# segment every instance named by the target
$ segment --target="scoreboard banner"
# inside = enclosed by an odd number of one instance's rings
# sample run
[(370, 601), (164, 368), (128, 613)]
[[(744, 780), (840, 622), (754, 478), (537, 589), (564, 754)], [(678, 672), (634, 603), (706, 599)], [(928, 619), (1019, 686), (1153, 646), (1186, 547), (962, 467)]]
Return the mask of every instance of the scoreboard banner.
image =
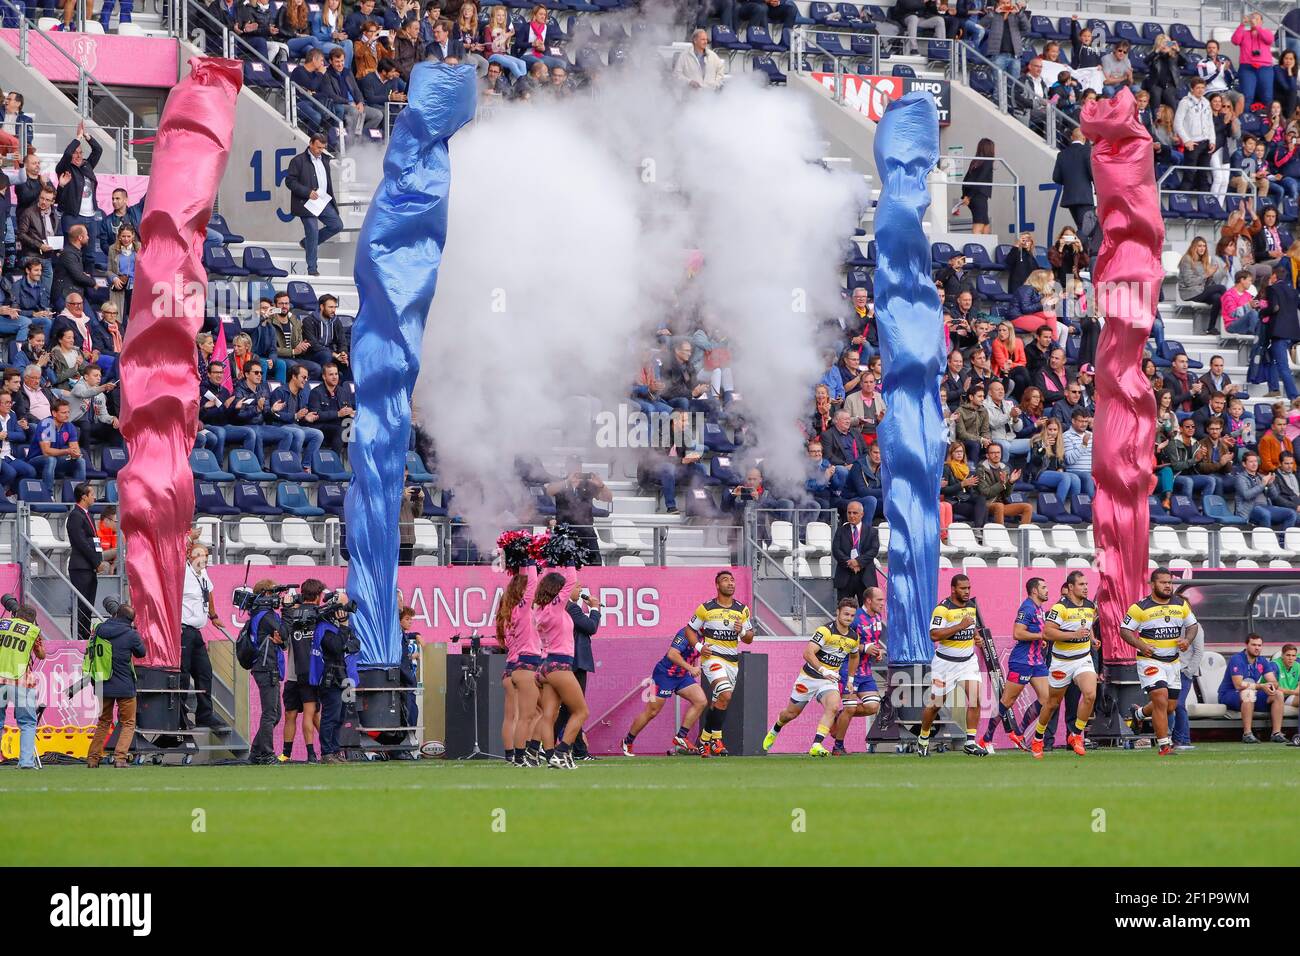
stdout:
[[(845, 74), (841, 77), (843, 81), (843, 98), (845, 106), (862, 113), (874, 122), (879, 122), (888, 104), (913, 91), (927, 91), (935, 100), (938, 111), (940, 127), (949, 125), (951, 115), (951, 95), (949, 80), (888, 76), (868, 76)], [(830, 91), (835, 92), (835, 74), (816, 72), (812, 76)]]

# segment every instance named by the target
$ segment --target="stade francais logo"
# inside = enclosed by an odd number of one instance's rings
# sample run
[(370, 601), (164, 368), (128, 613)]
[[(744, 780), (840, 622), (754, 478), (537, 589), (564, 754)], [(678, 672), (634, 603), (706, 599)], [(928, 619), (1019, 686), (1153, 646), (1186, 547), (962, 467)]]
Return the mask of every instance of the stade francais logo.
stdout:
[(148, 936), (151, 931), (151, 893), (82, 893), (75, 884), (68, 893), (56, 893), (51, 898), (50, 926), (62, 928), (100, 927), (130, 927), (135, 937)]

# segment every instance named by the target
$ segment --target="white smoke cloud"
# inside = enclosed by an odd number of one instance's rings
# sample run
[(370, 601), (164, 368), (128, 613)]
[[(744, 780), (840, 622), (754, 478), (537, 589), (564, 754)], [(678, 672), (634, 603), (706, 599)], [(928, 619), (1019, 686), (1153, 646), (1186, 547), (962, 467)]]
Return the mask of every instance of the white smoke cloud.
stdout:
[[(702, 304), (708, 326), (730, 335), (736, 384), (745, 414), (762, 437), (758, 451), (768, 478), (798, 478), (804, 461), (795, 422), (809, 405), (810, 385), (822, 372), (814, 337), (816, 317), (841, 309), (839, 265), (865, 195), (861, 179), (814, 165), (822, 141), (805, 102), (792, 92), (762, 89), (737, 75), (719, 95), (698, 92), (682, 97), (651, 46), (621, 70), (607, 71), (599, 96), (511, 105), (453, 138), (449, 231), (415, 396), (421, 418), (437, 440), (439, 474), (444, 488), (479, 486), (483, 493), (458, 495), (453, 509), (469, 519), (480, 547), (488, 546), (523, 496), (511, 466), (515, 456), (551, 458), (576, 396), (591, 396), (597, 408), (614, 410), (625, 401), (641, 352), (682, 295)], [(705, 268), (683, 289), (687, 251), (702, 249)], [(587, 443), (595, 436), (595, 424), (583, 422)]]

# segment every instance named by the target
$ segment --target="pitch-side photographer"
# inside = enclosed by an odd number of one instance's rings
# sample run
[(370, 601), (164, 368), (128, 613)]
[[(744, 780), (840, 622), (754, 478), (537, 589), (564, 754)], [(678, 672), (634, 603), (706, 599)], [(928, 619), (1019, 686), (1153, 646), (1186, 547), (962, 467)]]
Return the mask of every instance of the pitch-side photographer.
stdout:
[(105, 744), (111, 731), (115, 706), (120, 730), (114, 753), (114, 768), (125, 768), (136, 725), (136, 675), (132, 658), (143, 658), (146, 654), (144, 642), (133, 624), (136, 615), (130, 605), (121, 605), (107, 598), (103, 605), (113, 615), (96, 629), (94, 639), (106, 641), (111, 646), (111, 672), (97, 689), (101, 702), (101, 711), (86, 759), (87, 768), (97, 768), (102, 760)]
[(214, 601), (214, 588), (206, 572), (209, 551), (202, 545), (195, 545), (190, 550), (184, 577), (181, 620), (182, 630), (180, 678), (182, 690), (188, 690), (192, 678), (196, 694), (194, 725), (201, 727), (207, 727), (216, 733), (227, 733), (230, 728), (214, 713), (212, 703), (212, 668), (206, 642), (201, 629), (220, 620)]
[(288, 761), (288, 755), (277, 756), (274, 747), (274, 733), (281, 716), (281, 682), (285, 673), (285, 653), (281, 619), (270, 596), (274, 594), (275, 583), (267, 578), (255, 583), (253, 590), (258, 599), (248, 625), (256, 656), (251, 671), (258, 690), (261, 710), (258, 730), (251, 744), (249, 763), (261, 765), (270, 765)]
[(357, 687), (358, 679), (354, 660), (360, 646), (348, 622), (349, 607), (345, 595), (341, 593), (333, 597), (321, 610), (320, 619), (315, 630), (311, 661), (311, 678), (319, 686), (321, 709), (320, 738), (322, 763), (341, 763), (347, 760), (339, 745), (339, 730), (342, 722), (345, 689)]
[(303, 735), (308, 763), (318, 763), (315, 742), (320, 726), (319, 689), (311, 676), (316, 628), (319, 618), (319, 609), (325, 589), (323, 582), (310, 577), (303, 582), (298, 601), (285, 608), (282, 618), (283, 624), (282, 632), (289, 641), (283, 696), (284, 713), (283, 752), (286, 759), (291, 758), (299, 712), (302, 716)]
[(0, 725), (2, 725), (8, 705), (12, 702), (20, 734), (19, 769), (37, 769), (35, 744), (38, 704), (37, 676), (31, 669), (32, 659), (44, 659), (46, 655), (34, 609), (26, 605), (20, 605), (12, 595), (3, 596), (3, 607), (13, 616), (0, 620)]

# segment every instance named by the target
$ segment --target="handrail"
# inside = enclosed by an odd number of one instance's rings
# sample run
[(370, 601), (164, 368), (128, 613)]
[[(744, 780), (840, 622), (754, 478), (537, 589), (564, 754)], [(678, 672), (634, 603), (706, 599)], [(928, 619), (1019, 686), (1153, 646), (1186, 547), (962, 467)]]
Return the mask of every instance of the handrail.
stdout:
[(35, 32), (47, 46), (69, 62), (77, 71), (77, 109), (80, 116), (95, 123), (90, 113), (90, 89), (91, 83), (105, 97), (111, 101), (125, 114), (127, 121), (127, 137), (124, 145), (127, 158), (134, 161), (134, 147), (135, 131), (139, 126), (136, 115), (128, 106), (56, 43), (30, 23), (24, 9), (11, 0), (0, 0), (0, 5), (8, 9), (19, 24), (19, 60), (25, 66), (31, 68), (29, 34)]
[(1019, 206), (1014, 197), (1019, 196), (1020, 184), (1020, 179), (1013, 166), (1003, 157), (998, 156), (988, 157), (982, 157), (950, 152), (940, 157), (938, 166), (943, 172), (955, 174), (957, 170), (948, 168), (946, 164), (950, 161), (961, 161), (972, 162), (976, 160), (988, 160), (1003, 166), (1013, 181), (1009, 184), (1002, 184), (991, 181), (986, 183), (982, 182), (973, 182), (968, 184), (960, 179), (953, 180), (945, 177), (945, 187), (960, 187), (966, 185), (988, 186), (995, 189), (999, 188), (1012, 190), (1013, 204), (1017, 211), (1017, 232), (1019, 232), (1021, 224), (1019, 212)]
[[(332, 118), (339, 126), (338, 145), (338, 157), (346, 155), (346, 130), (344, 121), (337, 118), (334, 112), (292, 81), (291, 77), (227, 27), (195, 0), (182, 0), (186, 8), (192, 7), (208, 22), (221, 38), (223, 55), (229, 58), (251, 59), (266, 66), (276, 78), (282, 80), (285, 97), (285, 106), (281, 115), (294, 129), (298, 129), (297, 114), (299, 97), (312, 105), (320, 112), (322, 125)], [(242, 49), (239, 56), (235, 58), (236, 44)], [(185, 22), (188, 28), (188, 13)], [(11, 0), (0, 0), (7, 3)]]
[[(1186, 165), (1169, 166), (1157, 180), (1158, 195), (1175, 194), (1193, 196), (1214, 196), (1213, 190), (1198, 191), (1184, 188), (1172, 189), (1164, 189), (1164, 182), (1175, 172), (1212, 173), (1219, 172), (1227, 172), (1230, 182), (1233, 174), (1239, 174), (1243, 172), (1242, 168), (1231, 167), (1215, 170), (1208, 167), (1202, 167)], [(1258, 188), (1251, 177), (1249, 192), (1242, 194), (1237, 192), (1232, 195), (1249, 196), (1253, 204), (1257, 204), (1259, 199)], [(1254, 215), (1259, 213), (1258, 207)]]
[[(114, 139), (118, 168), (122, 169), (126, 156), (125, 149), (128, 142), (128, 127), (100, 126), (96, 127), (103, 133), (111, 133)], [(33, 134), (44, 131), (71, 130), (75, 132), (77, 127), (71, 124), (61, 124), (38, 122), (32, 122), (30, 127)], [(19, 142), (19, 155), (25, 156), (32, 143), (25, 139), (29, 126), (25, 125), (20, 131)], [(137, 128), (132, 131), (136, 144), (151, 134), (156, 134), (156, 130)]]
[[(953, 71), (964, 86), (970, 87), (968, 59), (972, 56), (981, 64), (992, 70), (997, 90), (999, 111), (1010, 115), (1007, 92), (1008, 84), (1024, 94), (1031, 101), (1037, 98), (1023, 81), (1008, 74), (987, 57), (967, 43), (959, 43), (955, 45), (959, 52), (960, 68)], [(1079, 123), (1049, 102), (1044, 101), (1045, 123), (1042, 132), (1043, 137), (1050, 148), (1056, 149), (1060, 134), (1069, 134)], [(1028, 121), (1025, 125), (1032, 132), (1039, 133)]]
[[(30, 534), (30, 506), (25, 502), (19, 502), (15, 526), (14, 557), (20, 568), (20, 582), (24, 602), (29, 600), (31, 569), (31, 556), (35, 556), (52, 572), (52, 576), (66, 585), (73, 599), (69, 612), (69, 624), (74, 636), (78, 609), (83, 608), (93, 617), (99, 612), (76, 588), (59, 567), (57, 561), (32, 541)], [(54, 616), (42, 603), (37, 606), (52, 623)], [(75, 637), (65, 635), (68, 640)]]

